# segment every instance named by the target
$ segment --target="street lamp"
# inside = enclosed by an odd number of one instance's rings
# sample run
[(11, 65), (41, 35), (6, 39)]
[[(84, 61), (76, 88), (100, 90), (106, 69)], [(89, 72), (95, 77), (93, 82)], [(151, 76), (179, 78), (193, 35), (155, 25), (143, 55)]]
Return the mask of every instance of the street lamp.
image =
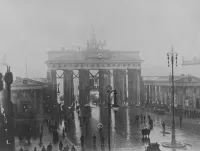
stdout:
[(109, 151), (111, 150), (110, 138), (110, 134), (111, 122), (111, 105), (110, 94), (114, 92), (114, 104), (112, 106), (115, 112), (116, 111), (117, 111), (119, 107), (119, 104), (118, 106), (116, 98), (117, 92), (116, 90), (112, 90), (112, 88), (109, 84), (109, 86), (107, 86), (107, 90), (108, 100), (108, 147)]
[(163, 146), (166, 147), (176, 148), (185, 147), (185, 145), (179, 142), (176, 142), (175, 131), (175, 120), (174, 115), (175, 117), (174, 112), (175, 112), (174, 107), (174, 65), (175, 63), (177, 67), (177, 59), (178, 53), (177, 53), (173, 51), (173, 46), (172, 48), (172, 52), (168, 52), (167, 55), (168, 63), (168, 67), (169, 67), (171, 63), (172, 71), (171, 79), (172, 87), (172, 138), (171, 143), (163, 143)]

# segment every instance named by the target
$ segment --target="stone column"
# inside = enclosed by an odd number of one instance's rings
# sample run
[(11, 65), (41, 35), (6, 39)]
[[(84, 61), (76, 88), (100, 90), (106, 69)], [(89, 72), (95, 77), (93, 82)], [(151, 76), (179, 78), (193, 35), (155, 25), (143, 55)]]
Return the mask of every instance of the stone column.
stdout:
[(99, 91), (100, 99), (101, 103), (105, 104), (107, 100), (107, 92), (106, 87), (111, 84), (110, 75), (110, 71), (108, 70), (100, 69), (99, 72)]
[(150, 92), (150, 86), (148, 84), (146, 87), (147, 100), (147, 101), (149, 105), (150, 99), (150, 95), (149, 90)]
[(51, 99), (52, 97), (52, 102), (53, 104), (57, 104), (57, 83), (56, 74), (56, 70), (51, 70), (50, 73), (50, 77), (47, 77), (51, 79), (47, 79), (51, 81), (49, 81), (52, 85), (52, 95)]
[(44, 115), (42, 114), (44, 114), (43, 106), (44, 102), (43, 104), (44, 99), (43, 94), (44, 93), (43, 88), (42, 88), (40, 92), (41, 92), (40, 95), (40, 114)]
[(63, 82), (64, 82), (64, 104), (66, 111), (66, 115), (68, 112), (68, 107), (72, 106), (71, 105), (72, 99), (72, 87), (73, 77), (72, 79), (73, 74), (73, 70), (63, 70), (64, 78)]
[(153, 85), (148, 86), (150, 87), (149, 94), (150, 92), (149, 96), (150, 100), (150, 104), (152, 105), (153, 99), (152, 93), (153, 89)]
[(117, 100), (119, 104), (123, 104), (123, 102), (125, 99), (126, 98), (125, 93), (126, 86), (125, 82), (126, 83), (125, 79), (126, 75), (126, 71), (122, 69), (116, 69), (118, 70), (113, 70), (114, 87), (114, 89), (118, 90), (117, 91), (118, 100), (117, 98)]
[(129, 101), (132, 105), (133, 104), (137, 102), (138, 96), (137, 97), (138, 93), (137, 87), (138, 83), (137, 81), (138, 79), (138, 73), (136, 69), (128, 69), (128, 91), (129, 97), (128, 95)]
[(89, 103), (88, 99), (89, 93), (89, 70), (85, 70), (81, 69), (80, 71), (79, 69), (79, 101), (80, 105), (84, 106), (84, 105)]

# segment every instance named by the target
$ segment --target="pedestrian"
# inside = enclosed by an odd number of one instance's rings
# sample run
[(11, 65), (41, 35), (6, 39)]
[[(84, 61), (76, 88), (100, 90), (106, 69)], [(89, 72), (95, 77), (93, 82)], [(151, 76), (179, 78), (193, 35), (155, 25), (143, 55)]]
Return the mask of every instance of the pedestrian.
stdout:
[(19, 151), (23, 151), (22, 147), (21, 149), (20, 147)]
[(69, 147), (68, 144), (65, 148), (64, 146), (64, 151), (69, 151)]
[(61, 140), (59, 144), (59, 149), (62, 150), (63, 146), (63, 144)]
[(164, 133), (165, 131), (165, 124), (164, 120), (162, 124), (163, 130)]
[(104, 147), (104, 143), (105, 139), (103, 135), (101, 138), (101, 146)]
[(75, 149), (74, 144), (71, 149), (71, 151), (75, 151)]
[(43, 134), (43, 125), (41, 125), (41, 131)]
[(39, 135), (40, 139), (40, 142), (41, 144), (42, 140), (43, 135), (41, 131)]
[(180, 116), (180, 128), (182, 125), (182, 116)]
[(46, 151), (46, 148), (43, 146), (41, 150), (42, 151)]
[(50, 142), (49, 145), (47, 147), (47, 151), (52, 151), (52, 144)]
[(94, 133), (92, 139), (93, 137), (93, 144), (95, 148), (96, 145), (96, 135)]
[(65, 129), (63, 127), (63, 130), (62, 135), (64, 139), (65, 137)]
[(37, 147), (34, 147), (34, 151), (37, 151)]
[(84, 136), (82, 135), (80, 139), (81, 142), (81, 146), (84, 147)]

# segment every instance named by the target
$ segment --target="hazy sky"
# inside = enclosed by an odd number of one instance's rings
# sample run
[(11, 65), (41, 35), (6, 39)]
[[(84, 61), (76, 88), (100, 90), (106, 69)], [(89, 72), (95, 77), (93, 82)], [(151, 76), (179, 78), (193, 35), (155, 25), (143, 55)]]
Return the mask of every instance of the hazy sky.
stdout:
[(8, 62), (15, 76), (25, 76), (25, 59), (28, 63), (28, 73), (29, 77), (46, 77), (46, 66), (44, 63), (47, 59), (46, 51), (54, 50), (58, 50), (62, 47), (69, 48), (74, 48), (79, 46), (83, 47), (86, 45), (86, 41), (89, 37), (94, 27), (98, 40), (107, 40), (107, 48), (115, 50), (120, 50), (141, 51), (145, 61), (143, 65), (144, 68), (159, 66), (158, 68), (167, 67), (166, 53), (171, 49), (172, 43), (174, 48), (179, 54), (180, 62), (183, 55), (185, 58), (192, 59), (192, 57), (199, 54), (200, 50), (200, 0), (137, 0), (78, 0), (42, 0), (0, 0), (0, 55), (6, 54)]

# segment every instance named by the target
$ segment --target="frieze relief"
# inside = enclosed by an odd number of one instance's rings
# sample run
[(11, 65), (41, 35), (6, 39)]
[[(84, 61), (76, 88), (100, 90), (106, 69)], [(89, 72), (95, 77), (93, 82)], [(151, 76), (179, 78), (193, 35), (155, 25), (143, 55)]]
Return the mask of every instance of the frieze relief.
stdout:
[(48, 68), (51, 69), (58, 69), (56, 70), (63, 69), (140, 69), (141, 67), (141, 65), (136, 63), (116, 63), (118, 64), (112, 63), (90, 63), (80, 64), (76, 63), (78, 64), (48, 64)]

